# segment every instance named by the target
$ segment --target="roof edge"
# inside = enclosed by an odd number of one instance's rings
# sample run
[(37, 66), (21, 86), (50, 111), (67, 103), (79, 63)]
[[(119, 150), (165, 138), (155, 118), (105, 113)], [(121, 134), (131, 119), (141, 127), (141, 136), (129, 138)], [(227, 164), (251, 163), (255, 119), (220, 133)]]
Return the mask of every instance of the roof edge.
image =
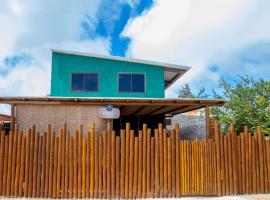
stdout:
[(219, 99), (190, 99), (180, 98), (182, 99), (174, 98), (96, 98), (74, 97), (55, 97), (49, 96), (51, 97), (0, 97), (0, 104), (30, 104), (28, 103), (45, 104), (55, 103), (66, 104), (72, 103), (81, 104), (79, 103), (86, 104), (100, 104), (98, 105), (114, 104), (118, 105), (125, 104), (135, 105), (144, 104), (151, 105), (158, 104), (174, 104), (172, 105), (179, 104), (195, 104), (215, 106), (222, 106), (226, 101), (227, 100)]
[(184, 71), (186, 72), (187, 71), (192, 68), (191, 67), (191, 66), (180, 65), (167, 63), (161, 62), (151, 61), (142, 59), (138, 59), (126, 58), (116, 56), (102, 55), (90, 53), (76, 51), (72, 51), (56, 49), (51, 49), (52, 52), (66, 54), (83, 56), (90, 57), (100, 58), (105, 59), (109, 59), (119, 61), (129, 62), (134, 63), (138, 63), (150, 65), (164, 67), (165, 69), (168, 68)]

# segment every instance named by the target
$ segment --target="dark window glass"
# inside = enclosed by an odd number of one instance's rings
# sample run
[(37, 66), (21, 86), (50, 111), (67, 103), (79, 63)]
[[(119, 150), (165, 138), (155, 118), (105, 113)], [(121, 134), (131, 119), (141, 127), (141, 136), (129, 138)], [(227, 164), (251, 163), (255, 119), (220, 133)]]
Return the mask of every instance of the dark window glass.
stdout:
[(119, 74), (119, 92), (131, 92), (131, 74)]
[(132, 92), (145, 92), (145, 79), (144, 74), (132, 74)]
[(93, 73), (94, 74), (85, 74), (85, 91), (97, 91), (98, 89), (98, 75)]
[(71, 86), (72, 91), (86, 91), (84, 92), (91, 91), (98, 91), (98, 74), (96, 73), (75, 73), (71, 75), (73, 76), (72, 77)]
[(136, 74), (128, 73), (126, 74), (119, 74), (119, 92), (145, 92), (145, 75), (143, 74)]
[(84, 89), (84, 74), (72, 74), (72, 90), (75, 91), (83, 91)]

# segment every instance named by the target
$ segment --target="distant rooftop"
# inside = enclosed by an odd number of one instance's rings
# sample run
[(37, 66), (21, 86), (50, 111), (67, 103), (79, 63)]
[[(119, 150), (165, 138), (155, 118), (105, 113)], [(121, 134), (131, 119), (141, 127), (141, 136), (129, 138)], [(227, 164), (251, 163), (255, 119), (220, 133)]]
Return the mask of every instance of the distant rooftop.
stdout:
[(165, 86), (166, 89), (171, 85), (192, 67), (188, 66), (173, 64), (160, 62), (137, 59), (125, 58), (121, 57), (104, 55), (100, 55), (89, 53), (73, 51), (61, 50), (52, 49), (52, 52), (66, 54), (82, 56), (97, 58), (112, 60), (118, 61), (135, 63), (144, 64), (155, 66), (162, 67), (164, 68), (164, 72)]

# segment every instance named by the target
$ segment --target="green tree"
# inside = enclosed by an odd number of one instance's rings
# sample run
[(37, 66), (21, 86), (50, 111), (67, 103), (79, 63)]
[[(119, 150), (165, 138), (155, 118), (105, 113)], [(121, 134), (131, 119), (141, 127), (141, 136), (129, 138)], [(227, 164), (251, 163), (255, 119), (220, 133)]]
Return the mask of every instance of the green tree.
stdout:
[(210, 96), (205, 93), (206, 92), (204, 87), (203, 87), (199, 90), (198, 94), (194, 94), (191, 90), (189, 84), (185, 83), (180, 89), (178, 93), (178, 98), (207, 98)]
[(223, 98), (227, 100), (224, 107), (218, 107), (211, 109), (211, 115), (218, 115), (220, 123), (226, 127), (233, 122), (237, 131), (243, 131), (243, 126), (247, 125), (251, 131), (255, 131), (256, 126), (260, 126), (264, 132), (270, 133), (270, 81), (262, 80), (255, 80), (248, 76), (240, 77), (240, 80), (235, 82), (235, 84), (230, 84), (223, 79), (221, 79), (219, 85), (222, 90), (222, 94), (220, 95), (213, 91), (213, 98)]
[(178, 98), (195, 98), (195, 96), (191, 91), (190, 86), (189, 88), (189, 84), (185, 83), (179, 90), (178, 94)]
[(206, 98), (223, 99), (228, 100), (223, 107), (212, 107), (210, 111), (212, 116), (218, 116), (220, 123), (225, 130), (230, 124), (234, 124), (236, 131), (240, 132), (243, 131), (244, 125), (247, 125), (252, 132), (255, 131), (256, 127), (260, 126), (263, 131), (270, 134), (270, 81), (264, 80), (262, 79), (256, 80), (249, 76), (240, 76), (238, 80), (231, 84), (222, 79), (219, 82), (220, 94), (213, 90), (211, 95), (206, 94), (205, 88), (201, 88), (197, 95), (192, 92), (188, 84), (184, 84), (179, 91), (178, 96), (180, 98)]

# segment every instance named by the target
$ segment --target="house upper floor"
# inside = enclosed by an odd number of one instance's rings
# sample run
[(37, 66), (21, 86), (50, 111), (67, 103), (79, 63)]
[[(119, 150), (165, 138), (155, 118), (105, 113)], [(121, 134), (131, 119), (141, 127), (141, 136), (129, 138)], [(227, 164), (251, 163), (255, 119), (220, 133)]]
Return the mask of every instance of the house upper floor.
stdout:
[(164, 98), (166, 89), (186, 72), (191, 68), (190, 67), (149, 61), (129, 59), (111, 56), (103, 56), (76, 52), (53, 50), (52, 55), (51, 88), (51, 92), (50, 96), (67, 97), (115, 97), (138, 98)]

